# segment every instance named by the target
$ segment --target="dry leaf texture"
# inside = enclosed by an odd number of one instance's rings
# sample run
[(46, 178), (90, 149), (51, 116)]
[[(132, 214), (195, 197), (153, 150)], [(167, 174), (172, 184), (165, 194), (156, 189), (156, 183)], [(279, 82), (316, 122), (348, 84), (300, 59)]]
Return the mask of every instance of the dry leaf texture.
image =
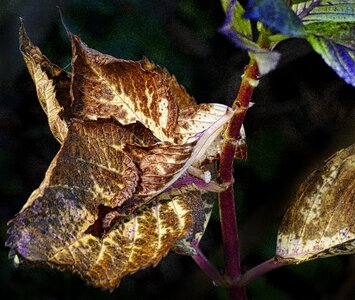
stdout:
[(30, 74), (35, 84), (38, 97), (41, 105), (48, 118), (49, 126), (53, 134), (60, 143), (66, 138), (68, 128), (65, 120), (64, 119), (64, 110), (68, 110), (71, 104), (70, 91), (70, 86), (71, 76), (56, 65), (51, 63), (41, 52), (38, 47), (35, 47), (29, 39), (25, 31), (23, 24), (21, 24), (20, 31), (20, 49)]
[(124, 275), (158, 263), (171, 249), (183, 254), (193, 254), (191, 243), (200, 240), (207, 225), (213, 203), (208, 197), (202, 197), (194, 182), (185, 182), (177, 188), (172, 185), (189, 170), (190, 165), (205, 171), (202, 163), (218, 160), (223, 128), (233, 114), (232, 109), (220, 104), (197, 104), (167, 71), (144, 59), (138, 62), (119, 59), (98, 52), (86, 46), (78, 37), (68, 33), (72, 43), (72, 74), (67, 73), (49, 61), (29, 39), (22, 24), (20, 30), (20, 45), (27, 66), (35, 84), (40, 103), (48, 117), (49, 125), (54, 135), (61, 144), (61, 148), (51, 163), (41, 184), (31, 195), (22, 209), (9, 224), (9, 237), (6, 245), (11, 248), (10, 256), (30, 265), (43, 265), (77, 273), (93, 285), (111, 290), (115, 288)]
[(276, 254), (279, 260), (291, 263), (298, 263), (320, 257), (332, 256), (342, 254), (355, 253), (355, 144), (338, 152), (329, 159), (321, 170), (313, 172), (307, 180), (300, 187), (296, 197), (296, 200), (289, 209), (283, 219), (278, 235), (277, 247)]
[[(139, 181), (138, 170), (130, 157), (121, 150), (123, 143), (136, 140), (134, 135), (119, 125), (103, 123), (98, 126), (93, 122), (71, 123), (68, 135), (59, 152), (52, 162), (40, 187), (32, 195), (22, 210), (10, 224), (8, 244), (19, 258), (35, 264), (52, 266), (78, 273), (96, 286), (112, 289), (116, 286), (122, 276), (157, 263), (174, 245), (177, 240), (188, 237), (195, 229), (201, 232), (204, 228), (205, 216), (204, 206), (200, 196), (200, 192), (191, 186), (180, 189), (173, 189), (154, 198), (147, 204), (133, 211), (115, 210), (123, 202), (138, 193)], [(113, 212), (118, 212), (110, 222), (104, 226), (105, 216)]]
[(92, 120), (112, 117), (124, 125), (130, 124), (139, 121), (147, 128), (161, 141), (166, 141), (178, 144), (183, 144), (196, 140), (201, 132), (207, 129), (223, 117), (228, 109), (226, 106), (217, 104), (207, 104), (197, 105), (192, 97), (187, 94), (184, 88), (177, 83), (176, 79), (163, 69), (145, 59), (137, 62), (119, 59), (101, 53), (88, 47), (76, 36), (72, 36), (73, 60), (73, 98), (72, 112), (74, 117)]

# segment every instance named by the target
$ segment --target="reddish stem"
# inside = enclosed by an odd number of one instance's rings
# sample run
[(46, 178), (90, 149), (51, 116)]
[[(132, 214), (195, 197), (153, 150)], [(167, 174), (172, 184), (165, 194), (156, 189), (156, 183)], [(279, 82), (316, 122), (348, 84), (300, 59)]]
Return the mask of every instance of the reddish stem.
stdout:
[(227, 284), (225, 280), (218, 270), (211, 264), (202, 252), (197, 243), (196, 244), (192, 244), (192, 245), (196, 251), (196, 255), (192, 255), (192, 257), (196, 263), (205, 273), (213, 282), (215, 285), (222, 286), (227, 286)]
[(263, 275), (268, 272), (281, 267), (287, 265), (286, 263), (279, 262), (272, 258), (262, 263), (247, 271), (247, 272), (240, 276), (240, 277), (235, 283), (231, 283), (237, 286), (245, 286), (257, 278)]
[[(229, 184), (229, 188), (225, 191), (219, 194), (219, 202), (220, 216), (223, 244), (224, 255), (225, 273), (226, 278), (232, 282), (239, 278), (241, 274), (239, 241), (235, 205), (233, 182), (233, 162), (236, 149), (236, 140), (240, 133), (240, 130), (244, 120), (246, 112), (249, 106), (253, 91), (257, 84), (259, 77), (258, 66), (252, 58), (245, 70), (239, 91), (233, 105), (235, 113), (224, 133), (224, 143), (220, 160), (219, 175), (221, 182), (225, 184)], [(243, 287), (235, 286), (228, 288), (230, 299), (246, 299), (245, 291)]]

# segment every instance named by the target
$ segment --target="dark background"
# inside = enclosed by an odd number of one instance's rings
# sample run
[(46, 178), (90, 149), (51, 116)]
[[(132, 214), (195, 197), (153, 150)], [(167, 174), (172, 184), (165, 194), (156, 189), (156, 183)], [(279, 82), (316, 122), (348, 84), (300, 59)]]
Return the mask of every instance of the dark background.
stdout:
[[(30, 194), (40, 183), (49, 164), (59, 147), (49, 130), (46, 117), (37, 101), (35, 89), (18, 50), (18, 16), (23, 17), (29, 36), (53, 62), (70, 70), (70, 47), (55, 5), (60, 5), (69, 28), (80, 36), (90, 47), (121, 58), (139, 60), (144, 55), (160, 65), (167, 67), (199, 102), (231, 103), (239, 86), (243, 69), (247, 62), (247, 56), (216, 31), (223, 22), (224, 15), (218, 0), (122, 1), (6, 1), (0, 0), (0, 96), (0, 224), (1, 228), (0, 245), (6, 241), (6, 223), (22, 206)], [(282, 58), (278, 69), (262, 78), (253, 100), (256, 104), (248, 113), (245, 124), (249, 149), (248, 162), (236, 164), (237, 206), (240, 229), (242, 264), (247, 268), (272, 257), (274, 253), (277, 228), (286, 209), (300, 184), (313, 169), (334, 152), (355, 142), (355, 122), (354, 89), (341, 80), (303, 40), (290, 40), (278, 46)], [(155, 268), (142, 271), (123, 279), (119, 288), (111, 294), (90, 287), (75, 276), (50, 270), (21, 268), (15, 269), (7, 258), (8, 248), (0, 247), (0, 298), (5, 299), (226, 299), (225, 290), (214, 286), (190, 258), (170, 254)], [(355, 256), (345, 256), (319, 260), (273, 271), (249, 285), (247, 291), (250, 299), (349, 299), (355, 295)], [(214, 264), (221, 266), (223, 262), (217, 210), (216, 208), (202, 243), (203, 249)]]

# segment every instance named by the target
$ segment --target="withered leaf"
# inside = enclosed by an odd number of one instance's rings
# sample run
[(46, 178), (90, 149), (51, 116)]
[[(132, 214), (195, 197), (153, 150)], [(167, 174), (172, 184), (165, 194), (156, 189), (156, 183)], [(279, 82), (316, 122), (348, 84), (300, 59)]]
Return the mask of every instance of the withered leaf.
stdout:
[[(211, 135), (216, 137), (211, 137), (212, 143), (209, 144), (204, 151), (201, 151), (203, 154), (197, 157), (193, 162), (193, 166), (200, 167), (200, 166), (212, 163), (218, 160), (223, 146), (224, 141), (223, 136), (223, 127), (213, 133)], [(236, 149), (234, 157), (236, 159), (242, 160), (246, 160), (247, 154), (246, 135), (243, 124), (240, 131), (240, 136), (236, 140)]]
[(20, 32), (19, 30), (20, 49), (27, 67), (36, 87), (37, 94), (41, 105), (48, 118), (49, 126), (53, 134), (59, 142), (63, 142), (67, 134), (68, 129), (66, 120), (64, 118), (64, 111), (68, 110), (71, 104), (70, 89), (71, 78), (70, 74), (64, 71), (56, 65), (51, 63), (41, 52), (38, 47), (35, 47), (29, 39), (21, 21)]
[(187, 255), (192, 255), (196, 254), (194, 246), (199, 243), (207, 227), (212, 211), (216, 198), (215, 194), (207, 193), (209, 194), (204, 193), (199, 196), (203, 198), (201, 202), (199, 197), (198, 200), (200, 201), (190, 201), (195, 199), (190, 198), (189, 201), (192, 212), (193, 221), (188, 234), (184, 238), (177, 240), (172, 250), (178, 254)]
[(72, 108), (73, 117), (89, 120), (105, 119), (113, 117), (123, 125), (131, 124), (139, 121), (147, 128), (161, 141), (183, 144), (198, 139), (202, 133), (218, 121), (221, 123), (220, 127), (229, 120), (232, 114), (229, 108), (220, 104), (207, 104), (197, 105), (192, 97), (188, 95), (183, 87), (178, 84), (175, 78), (169, 74), (167, 70), (159, 67), (145, 59), (137, 62), (120, 59), (104, 54), (90, 48), (82, 42), (78, 36), (69, 34), (72, 40), (73, 56), (73, 83), (72, 90), (74, 98)]
[(185, 164), (189, 160), (195, 144), (179, 145), (175, 145), (160, 143), (147, 147), (143, 147), (135, 145), (127, 145), (125, 148), (125, 152), (131, 157), (138, 167), (140, 177), (140, 181), (135, 194), (135, 200), (150, 197), (164, 190), (169, 186), (171, 181), (175, 181), (181, 172), (186, 169)]
[(200, 193), (192, 187), (173, 190), (163, 193), (148, 204), (127, 213), (121, 211), (117, 218), (110, 220), (110, 227), (102, 226), (106, 215), (112, 212), (126, 200), (139, 194), (139, 171), (132, 159), (122, 150), (126, 143), (136, 143), (136, 137), (120, 125), (109, 123), (83, 122), (73, 122), (69, 128), (68, 136), (51, 164), (41, 185), (32, 195), (19, 214), (10, 222), (9, 237), (7, 245), (11, 247), (11, 253), (27, 263), (46, 265), (72, 271), (79, 274), (96, 286), (111, 289), (115, 287), (123, 275), (155, 264), (174, 246), (176, 241), (184, 238), (191, 233), (191, 228), (200, 227), (194, 219), (199, 214), (198, 220), (203, 223), (204, 211)]
[[(191, 243), (200, 241), (206, 227), (214, 201), (202, 197), (194, 182), (181, 181), (177, 188), (172, 185), (192, 167), (203, 170), (202, 161), (215, 161), (219, 156), (219, 142), (224, 126), (234, 113), (231, 109), (221, 104), (197, 104), (168, 72), (145, 59), (139, 62), (117, 59), (89, 48), (76, 36), (71, 35), (73, 53), (72, 74), (68, 74), (52, 63), (31, 43), (21, 25), (20, 42), (24, 58), (35, 84), (40, 102), (49, 119), (49, 124), (54, 135), (63, 144), (51, 163), (39, 188), (34, 191), (22, 209), (10, 223), (8, 243), (10, 254), (20, 261), (34, 265), (44, 265), (74, 272), (96, 286), (112, 290), (124, 275), (155, 264), (171, 249), (183, 254), (193, 254)], [(206, 151), (212, 147), (212, 151), (206, 156)]]
[[(51, 198), (55, 195), (60, 214), (57, 221), (53, 216), (53, 206), (47, 205), (38, 207), (37, 203), (23, 212), (21, 220), (15, 220), (17, 224), (22, 223), (21, 234), (11, 241), (15, 246), (20, 260), (48, 266), (76, 273), (95, 286), (111, 290), (115, 288), (124, 275), (135, 272), (140, 269), (156, 265), (168, 252), (178, 240), (184, 238), (190, 234), (190, 229), (196, 220), (192, 214), (193, 210), (191, 206), (201, 203), (199, 192), (190, 187), (178, 190), (174, 189), (155, 198), (147, 205), (143, 206), (131, 214), (125, 217), (118, 218), (112, 228), (100, 237), (86, 232), (87, 224), (93, 221), (93, 212), (79, 206), (72, 206), (72, 201), (76, 202), (72, 194), (52, 190)], [(61, 228), (68, 228), (68, 226), (75, 226), (72, 232), (57, 231)], [(71, 233), (80, 228), (80, 234), (74, 237)], [(38, 232), (38, 222), (42, 222), (42, 233)], [(75, 224), (71, 218), (78, 218)], [(55, 224), (58, 220), (63, 224)], [(55, 233), (58, 240), (53, 239)], [(44, 215), (45, 211), (51, 215)], [(37, 218), (40, 213), (42, 218)]]
[(337, 255), (355, 253), (355, 143), (349, 147), (341, 150), (328, 159), (322, 169), (314, 172), (310, 176), (300, 187), (296, 197), (296, 200), (288, 210), (285, 215), (278, 233), (277, 248), (276, 253), (278, 260), (290, 263), (299, 263), (320, 257), (325, 257)]

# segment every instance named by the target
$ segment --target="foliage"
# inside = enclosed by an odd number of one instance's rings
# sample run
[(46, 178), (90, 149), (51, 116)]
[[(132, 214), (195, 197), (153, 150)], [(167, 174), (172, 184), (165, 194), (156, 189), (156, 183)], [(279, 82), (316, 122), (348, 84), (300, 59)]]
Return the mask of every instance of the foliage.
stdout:
[[(246, 22), (243, 18), (256, 20), (262, 23), (277, 33), (283, 34), (274, 36), (270, 35), (267, 38), (272, 41), (282, 40), (288, 37), (302, 37), (307, 39), (316, 52), (320, 54), (328, 65), (332, 67), (337, 73), (342, 78), (348, 83), (355, 86), (353, 69), (355, 69), (355, 54), (354, 41), (353, 37), (355, 32), (355, 3), (353, 0), (343, 1), (323, 1), (319, 0), (303, 1), (292, 6), (292, 10), (287, 6), (286, 1), (281, 0), (277, 1), (258, 1), (250, 0), (248, 4), (247, 10), (244, 14), (240, 13), (241, 9), (238, 1), (231, 1), (228, 7), (226, 22), (230, 19), (227, 15), (238, 15), (239, 19), (234, 18), (234, 20), (231, 24), (233, 33), (229, 32), (229, 36), (237, 46), (252, 52), (255, 56), (258, 52), (257, 46), (253, 48), (248, 45), (252, 42), (251, 36), (247, 44), (244, 38), (240, 36), (241, 28), (245, 27), (240, 25)], [(259, 66), (263, 71), (260, 73), (264, 74), (276, 67), (278, 59), (268, 60), (269, 68), (265, 67), (265, 62), (259, 62)], [(226, 8), (226, 1), (222, 1), (223, 4)]]
[[(24, 58), (35, 83), (40, 102), (47, 115), (51, 131), (62, 145), (47, 172), (45, 179), (12, 222), (8, 244), (15, 262), (43, 264), (77, 273), (97, 286), (113, 289), (124, 275), (157, 263), (171, 249), (183, 254), (191, 255), (212, 279), (228, 288), (232, 299), (244, 298), (243, 286), (262, 274), (285, 264), (299, 263), (320, 257), (354, 253), (353, 200), (354, 146), (341, 150), (327, 162), (323, 169), (311, 175), (300, 188), (295, 202), (286, 213), (279, 231), (276, 258), (241, 274), (239, 263), (239, 245), (227, 242), (237, 237), (238, 232), (227, 231), (223, 224), (234, 224), (234, 205), (225, 206), (221, 200), (228, 198), (234, 200), (229, 178), (232, 170), (229, 166), (234, 157), (245, 158), (244, 132), (241, 127), (254, 89), (258, 83), (259, 76), (275, 69), (281, 55), (273, 49), (279, 42), (290, 37), (304, 37), (346, 83), (354, 84), (354, 47), (352, 38), (354, 29), (354, 1), (296, 1), (291, 10), (284, 1), (249, 1), (245, 10), (239, 1), (222, 1), (227, 17), (221, 31), (239, 47), (248, 51), (251, 58), (232, 109), (220, 104), (197, 104), (167, 71), (145, 59), (139, 62), (120, 60), (88, 48), (79, 38), (68, 32), (73, 48), (72, 73), (67, 73), (49, 61), (29, 40), (23, 30), (20, 36)], [(200, 264), (199, 242), (205, 230), (211, 210), (211, 203), (200, 196), (207, 191), (218, 192), (225, 254), (225, 273), (223, 279), (213, 271), (213, 266)], [(204, 164), (220, 161), (219, 184), (215, 178), (210, 182), (212, 167)], [(252, 26), (248, 18), (257, 21), (258, 37), (254, 40)], [(236, 258), (228, 259), (233, 251), (237, 254)], [(77, 175), (66, 170), (78, 170)]]
[[(202, 199), (196, 185), (205, 189), (220, 188), (208, 178), (199, 185), (198, 175), (209, 173), (206, 163), (215, 161), (219, 155), (219, 145), (223, 140), (221, 134), (224, 124), (231, 118), (231, 109), (221, 104), (197, 104), (168, 72), (145, 59), (139, 62), (120, 60), (88, 48), (79, 38), (68, 32), (73, 50), (72, 74), (67, 73), (49, 61), (30, 41), (21, 24), (20, 33), (20, 47), (37, 89), (37, 93), (53, 133), (62, 146), (52, 162), (40, 187), (34, 191), (22, 210), (10, 224), (8, 245), (15, 260), (69, 270), (79, 274), (96, 286), (111, 289), (117, 285), (122, 276), (157, 263), (172, 248), (181, 253), (190, 254), (193, 250), (190, 243), (199, 241), (207, 224), (211, 210), (210, 204)], [(195, 179), (188, 180), (188, 173), (193, 174)]]
[(278, 234), (276, 254), (278, 260), (294, 263), (298, 263), (321, 257), (327, 257), (337, 255), (354, 253), (355, 231), (353, 218), (355, 193), (355, 175), (354, 171), (355, 157), (355, 144), (347, 148), (339, 151), (330, 158), (322, 169), (314, 172), (309, 177), (300, 187), (296, 197), (296, 200), (285, 215)]

